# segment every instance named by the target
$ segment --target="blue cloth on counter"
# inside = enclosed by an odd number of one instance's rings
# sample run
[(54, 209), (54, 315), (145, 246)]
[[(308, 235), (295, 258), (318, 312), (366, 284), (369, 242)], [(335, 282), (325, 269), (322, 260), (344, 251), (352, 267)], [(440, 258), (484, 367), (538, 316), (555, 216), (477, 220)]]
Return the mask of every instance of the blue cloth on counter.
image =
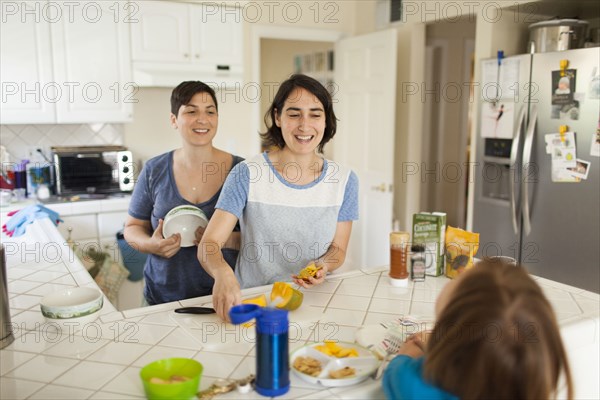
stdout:
[(22, 235), (25, 233), (27, 225), (31, 224), (35, 219), (49, 218), (56, 225), (62, 221), (60, 218), (58, 213), (41, 205), (31, 205), (20, 210), (9, 219), (4, 226), (4, 230), (12, 237), (17, 237)]
[(425, 381), (423, 374), (423, 368), (424, 358), (422, 357), (415, 359), (405, 355), (397, 355), (389, 364), (385, 371), (382, 386), (387, 399), (401, 400), (405, 399), (442, 400), (459, 400), (457, 397)]

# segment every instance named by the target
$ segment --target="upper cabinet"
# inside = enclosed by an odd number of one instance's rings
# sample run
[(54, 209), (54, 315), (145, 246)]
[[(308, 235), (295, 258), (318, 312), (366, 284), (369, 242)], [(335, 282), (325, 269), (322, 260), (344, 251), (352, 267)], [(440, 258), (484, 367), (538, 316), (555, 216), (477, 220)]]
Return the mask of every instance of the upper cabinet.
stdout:
[(139, 22), (131, 25), (132, 54), (134, 74), (134, 80), (141, 86), (163, 86), (172, 87), (185, 80), (200, 80), (215, 84), (219, 87), (228, 87), (242, 81), (243, 42), (241, 9), (230, 5), (220, 5), (216, 3), (198, 4), (190, 4), (159, 1), (143, 1), (137, 3), (140, 8), (136, 18)]
[(132, 82), (129, 40), (129, 29), (126, 23), (127, 10), (117, 2), (32, 1), (11, 3), (9, 9), (3, 6), (3, 22), (1, 26), (1, 78), (3, 95), (0, 118), (0, 124), (45, 123), (129, 122), (132, 118), (132, 108), (136, 87)]
[(133, 61), (171, 63), (189, 63), (191, 54), (189, 5), (181, 3), (147, 2), (137, 3), (142, 7), (136, 15), (136, 24), (131, 27), (132, 55)]
[(50, 37), (50, 24), (46, 21), (37, 21), (33, 18), (24, 20), (16, 17), (10, 18), (3, 12), (3, 20), (0, 26), (0, 79), (2, 87), (2, 100), (0, 104), (0, 124), (35, 123), (50, 123), (55, 122), (55, 103), (47, 100), (56, 97), (53, 79)]
[(127, 122), (132, 120), (132, 107), (135, 100), (136, 85), (132, 82), (130, 49), (129, 44), (128, 10), (118, 2), (94, 2), (94, 11), (87, 11), (87, 18), (75, 18), (71, 24), (66, 18), (57, 23), (51, 25), (52, 33), (54, 76), (57, 82), (72, 82), (74, 87), (67, 100), (57, 103), (57, 121), (69, 123), (92, 122)]
[(191, 6), (191, 35), (192, 47), (194, 58), (204, 63), (213, 64), (214, 67), (238, 66), (242, 64), (242, 41), (243, 39), (241, 11), (237, 8), (230, 6), (217, 7), (214, 3), (205, 5), (195, 6)]

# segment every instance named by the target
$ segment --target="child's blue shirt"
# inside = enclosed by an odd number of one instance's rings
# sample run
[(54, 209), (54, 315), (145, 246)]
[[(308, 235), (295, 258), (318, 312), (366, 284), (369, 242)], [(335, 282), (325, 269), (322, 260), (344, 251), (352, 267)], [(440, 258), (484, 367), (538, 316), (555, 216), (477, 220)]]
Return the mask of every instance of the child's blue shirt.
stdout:
[(426, 382), (423, 377), (423, 357), (415, 359), (405, 355), (397, 355), (389, 364), (385, 371), (383, 379), (383, 388), (386, 398), (396, 400), (413, 400), (417, 399), (422, 400), (458, 400), (458, 397), (446, 392), (439, 388)]

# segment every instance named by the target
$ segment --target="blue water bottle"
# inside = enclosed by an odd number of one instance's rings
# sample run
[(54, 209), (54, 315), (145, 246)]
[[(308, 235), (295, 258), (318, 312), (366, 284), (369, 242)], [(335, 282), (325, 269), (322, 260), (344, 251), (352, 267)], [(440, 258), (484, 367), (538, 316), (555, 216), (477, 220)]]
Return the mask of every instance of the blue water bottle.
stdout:
[(288, 392), (290, 387), (289, 368), (289, 354), (288, 337), (289, 323), (287, 310), (268, 308), (264, 308), (254, 304), (244, 304), (232, 307), (229, 313), (232, 323), (241, 324), (255, 318), (256, 322), (256, 372), (255, 389), (260, 395), (271, 397), (279, 396)]

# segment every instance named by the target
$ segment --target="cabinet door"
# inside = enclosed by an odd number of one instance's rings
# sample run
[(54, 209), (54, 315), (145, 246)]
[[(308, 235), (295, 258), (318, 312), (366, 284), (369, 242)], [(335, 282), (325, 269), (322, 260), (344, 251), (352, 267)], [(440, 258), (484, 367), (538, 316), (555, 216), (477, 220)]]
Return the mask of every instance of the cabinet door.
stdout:
[(194, 61), (197, 62), (213, 64), (216, 72), (218, 67), (223, 68), (233, 65), (238, 65), (242, 63), (242, 23), (243, 19), (240, 8), (224, 5), (219, 7), (214, 3), (191, 6), (192, 45)]
[(69, 228), (72, 228), (71, 235), (71, 239), (75, 241), (86, 240), (91, 240), (98, 241), (98, 234), (96, 218), (96, 214), (88, 214), (84, 215), (68, 216), (62, 217), (63, 223), (58, 224), (58, 229), (62, 236), (66, 239), (69, 237)]
[(119, 230), (123, 229), (126, 218), (127, 220), (128, 212), (126, 211), (119, 211), (115, 212), (110, 212), (102, 213), (98, 214), (98, 231), (100, 237), (112, 237), (113, 241), (116, 240), (116, 234)]
[(189, 8), (187, 4), (158, 1), (144, 1), (136, 3), (140, 6), (137, 18), (138, 22), (131, 25), (132, 55), (133, 61), (146, 61), (172, 63), (189, 63), (191, 58), (190, 53), (190, 43)]
[[(118, 2), (100, 2), (86, 1), (77, 5), (71, 19), (64, 17), (52, 25), (52, 37), (54, 72), (55, 80), (63, 85), (61, 101), (57, 103), (57, 121), (71, 123), (102, 122), (129, 122), (132, 118), (132, 106), (135, 99), (136, 88), (131, 81), (131, 67), (128, 14)], [(67, 3), (58, 2), (67, 9)]]
[(50, 25), (48, 21), (34, 14), (25, 14), (18, 12), (20, 7), (26, 7), (33, 10), (40, 10), (46, 3), (42, 1), (38, 2), (19, 3), (15, 2), (11, 4), (17, 12), (13, 14), (3, 7), (2, 20), (0, 24), (0, 78), (2, 89), (2, 100), (0, 104), (0, 124), (42, 123), (55, 123), (55, 106), (54, 102), (56, 97), (55, 84), (52, 80), (52, 64), (50, 38)]

